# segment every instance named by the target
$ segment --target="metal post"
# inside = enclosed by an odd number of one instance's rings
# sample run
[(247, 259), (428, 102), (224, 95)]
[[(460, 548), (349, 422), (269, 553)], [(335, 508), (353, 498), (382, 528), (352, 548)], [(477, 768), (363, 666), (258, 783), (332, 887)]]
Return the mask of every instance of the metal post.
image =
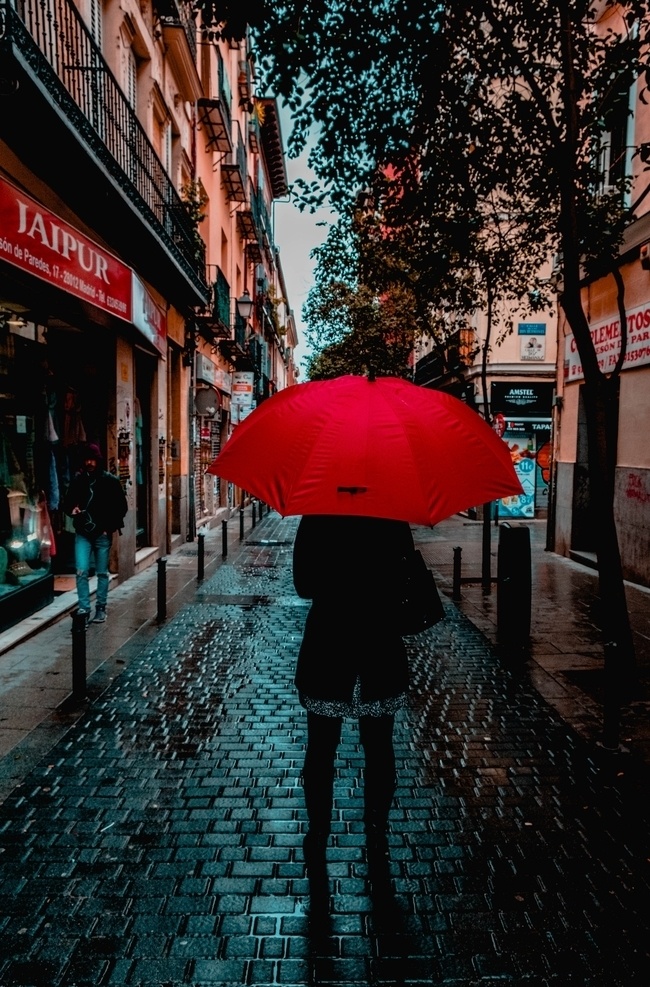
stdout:
[(254, 499), (252, 502), (252, 527), (254, 528), (256, 525), (256, 502)]
[(461, 597), (461, 590), (460, 592), (461, 580), (462, 550), (461, 547), (455, 547), (453, 550), (453, 578), (452, 599), (455, 601), (460, 601)]
[(605, 643), (604, 680), (604, 692), (601, 746), (607, 751), (612, 752), (621, 750), (620, 740), (621, 708), (623, 701), (620, 678), (615, 670), (617, 666), (616, 657), (616, 642)]
[(200, 582), (204, 577), (204, 553), (205, 533), (199, 533), (198, 536), (198, 557), (197, 555), (198, 563), (197, 578)]
[(166, 617), (166, 558), (160, 558), (157, 564), (158, 568), (157, 591), (157, 600), (158, 606), (157, 619), (159, 623), (164, 621)]
[(490, 553), (491, 545), (491, 532), (490, 525), (492, 505), (489, 501), (483, 505), (482, 547), (482, 591), (485, 596), (491, 594), (491, 557)]
[(245, 521), (243, 503), (240, 508), (239, 515), (239, 537), (241, 541), (244, 537), (244, 519)]
[(222, 556), (223, 558), (227, 557), (228, 551), (228, 535), (227, 520), (222, 520)]
[(72, 615), (72, 695), (75, 700), (84, 700), (87, 694), (86, 685), (86, 638), (87, 616), (76, 611)]
[(530, 539), (530, 530), (527, 526), (512, 527), (507, 521), (500, 525), (497, 564), (497, 641), (512, 651), (525, 652), (529, 645), (531, 624), (532, 570)]

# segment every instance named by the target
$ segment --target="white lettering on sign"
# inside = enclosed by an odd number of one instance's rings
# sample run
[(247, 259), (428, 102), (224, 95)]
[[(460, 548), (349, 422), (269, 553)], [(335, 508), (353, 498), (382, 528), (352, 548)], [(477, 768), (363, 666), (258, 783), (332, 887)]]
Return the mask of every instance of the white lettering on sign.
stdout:
[[(627, 344), (623, 368), (625, 369), (650, 363), (650, 304), (646, 303), (626, 314), (627, 332)], [(611, 316), (590, 328), (590, 334), (597, 357), (600, 370), (605, 373), (613, 370), (617, 362), (621, 346), (620, 320)], [(564, 378), (568, 381), (582, 379), (584, 375), (574, 336), (570, 333), (565, 340)]]
[(67, 260), (71, 259), (72, 255), (76, 254), (77, 261), (82, 269), (109, 284), (107, 268), (107, 260), (91, 246), (78, 238), (69, 230), (63, 230), (51, 220), (47, 225), (41, 213), (36, 210), (30, 210), (28, 203), (17, 200), (19, 215), (19, 225), (17, 231), (39, 242)]

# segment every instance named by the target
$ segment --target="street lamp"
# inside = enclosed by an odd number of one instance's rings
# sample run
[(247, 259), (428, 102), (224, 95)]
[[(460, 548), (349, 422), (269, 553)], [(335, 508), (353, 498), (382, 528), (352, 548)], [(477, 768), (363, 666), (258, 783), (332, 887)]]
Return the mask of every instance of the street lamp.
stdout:
[(236, 301), (237, 312), (241, 319), (247, 322), (251, 315), (254, 303), (247, 289), (245, 288), (242, 295)]

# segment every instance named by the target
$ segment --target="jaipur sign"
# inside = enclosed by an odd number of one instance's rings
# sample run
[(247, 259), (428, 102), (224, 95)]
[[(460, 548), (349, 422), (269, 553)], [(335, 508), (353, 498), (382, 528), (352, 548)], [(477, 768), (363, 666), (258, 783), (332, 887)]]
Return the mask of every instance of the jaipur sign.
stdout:
[(132, 322), (132, 272), (129, 267), (13, 185), (0, 178), (0, 259), (5, 261), (31, 274), (128, 322)]

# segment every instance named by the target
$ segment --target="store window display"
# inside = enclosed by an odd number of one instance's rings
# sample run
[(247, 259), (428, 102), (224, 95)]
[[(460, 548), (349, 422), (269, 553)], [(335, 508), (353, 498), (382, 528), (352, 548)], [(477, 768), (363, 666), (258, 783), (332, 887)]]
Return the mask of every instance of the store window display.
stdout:
[[(34, 438), (29, 419), (4, 415), (2, 423), (2, 434), (0, 438), (0, 596), (4, 596), (24, 587), (49, 574), (54, 548), (52, 527), (44, 492), (35, 492), (32, 473)], [(14, 445), (27, 451), (28, 458), (26, 462), (19, 459)]]
[[(75, 534), (72, 522), (63, 512), (63, 502), (71, 481), (82, 462), (82, 451), (87, 441), (106, 443), (107, 411), (110, 407), (111, 379), (105, 368), (115, 365), (114, 342), (108, 334), (84, 331), (62, 320), (60, 325), (41, 325), (29, 320), (29, 312), (22, 320), (0, 322), (0, 631), (51, 603), (56, 594), (69, 592), (75, 571), (74, 545)], [(0, 284), (0, 315), (2, 309)]]
[[(36, 346), (36, 342), (22, 336), (5, 324), (0, 329), (0, 627), (9, 626), (22, 616), (33, 612), (52, 598), (51, 558), (55, 552), (54, 536), (48, 499), (39, 472), (43, 449), (51, 448), (47, 428), (54, 425), (48, 416), (45, 395), (26, 396), (26, 383), (38, 380), (38, 373), (25, 374), (20, 362), (27, 345)], [(31, 331), (36, 337), (36, 327), (20, 326), (21, 331)]]

